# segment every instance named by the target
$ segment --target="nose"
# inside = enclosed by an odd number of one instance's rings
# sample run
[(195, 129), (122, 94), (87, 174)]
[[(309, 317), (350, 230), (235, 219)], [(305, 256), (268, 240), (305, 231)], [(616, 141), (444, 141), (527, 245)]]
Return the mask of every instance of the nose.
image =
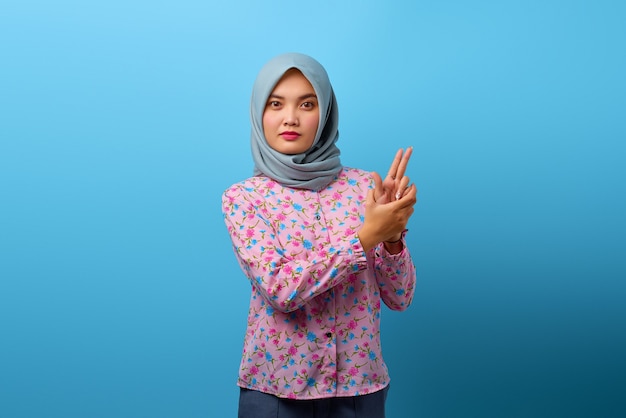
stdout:
[(285, 112), (283, 124), (286, 126), (294, 126), (298, 124), (298, 119), (296, 109), (290, 108), (285, 110)]

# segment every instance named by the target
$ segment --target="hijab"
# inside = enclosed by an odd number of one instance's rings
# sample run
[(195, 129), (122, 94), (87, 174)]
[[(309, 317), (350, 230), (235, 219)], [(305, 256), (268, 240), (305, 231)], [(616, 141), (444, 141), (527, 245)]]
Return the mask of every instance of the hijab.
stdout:
[[(309, 56), (297, 53), (287, 53), (275, 57), (265, 64), (260, 71), (253, 86), (250, 115), (252, 128), (251, 135), (251, 144), (255, 175), (263, 174), (275, 180), (284, 186), (314, 190), (321, 190), (330, 184), (342, 168), (339, 156), (340, 152), (335, 144), (338, 139), (338, 109), (336, 99), (326, 71), (321, 64)], [(264, 134), (263, 125), (263, 114), (269, 96), (285, 72), (293, 68), (298, 69), (308, 80), (314, 88), (320, 108), (320, 115), (316, 135), (312, 146), (304, 153), (289, 155), (278, 152), (269, 146)]]

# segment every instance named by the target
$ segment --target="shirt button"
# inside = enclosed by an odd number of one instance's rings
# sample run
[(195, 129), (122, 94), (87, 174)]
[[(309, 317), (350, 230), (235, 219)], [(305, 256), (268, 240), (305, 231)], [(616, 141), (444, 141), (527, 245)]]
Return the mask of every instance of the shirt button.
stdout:
[(332, 337), (332, 333), (330, 332), (328, 332), (325, 334), (327, 338), (331, 338)]
[(321, 220), (321, 216), (318, 214), (316, 214), (315, 218), (317, 219), (315, 220), (319, 220), (317, 221)]

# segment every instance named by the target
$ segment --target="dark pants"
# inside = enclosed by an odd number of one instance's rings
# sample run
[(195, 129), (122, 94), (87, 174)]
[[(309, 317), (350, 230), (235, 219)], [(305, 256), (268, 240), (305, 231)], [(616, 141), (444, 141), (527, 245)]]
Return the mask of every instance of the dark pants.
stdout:
[(241, 388), (240, 393), (238, 418), (385, 418), (385, 403), (389, 386), (381, 390), (371, 394), (349, 397), (338, 397), (309, 400), (294, 400), (282, 398), (256, 391)]

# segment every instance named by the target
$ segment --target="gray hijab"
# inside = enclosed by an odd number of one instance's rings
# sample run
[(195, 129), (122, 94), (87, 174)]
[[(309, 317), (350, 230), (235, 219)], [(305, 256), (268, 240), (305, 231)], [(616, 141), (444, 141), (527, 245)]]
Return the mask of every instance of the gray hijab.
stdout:
[[(251, 102), (251, 122), (252, 126), (251, 139), (252, 156), (255, 164), (254, 175), (264, 174), (285, 186), (314, 190), (320, 190), (327, 186), (341, 170), (340, 152), (335, 144), (338, 139), (338, 111), (336, 99), (326, 71), (321, 64), (309, 56), (297, 53), (288, 53), (274, 57), (260, 70), (253, 87)], [(271, 148), (265, 139), (262, 121), (267, 99), (284, 73), (291, 68), (296, 68), (307, 78), (315, 90), (320, 108), (320, 119), (313, 145), (304, 153), (292, 155), (283, 154)]]

